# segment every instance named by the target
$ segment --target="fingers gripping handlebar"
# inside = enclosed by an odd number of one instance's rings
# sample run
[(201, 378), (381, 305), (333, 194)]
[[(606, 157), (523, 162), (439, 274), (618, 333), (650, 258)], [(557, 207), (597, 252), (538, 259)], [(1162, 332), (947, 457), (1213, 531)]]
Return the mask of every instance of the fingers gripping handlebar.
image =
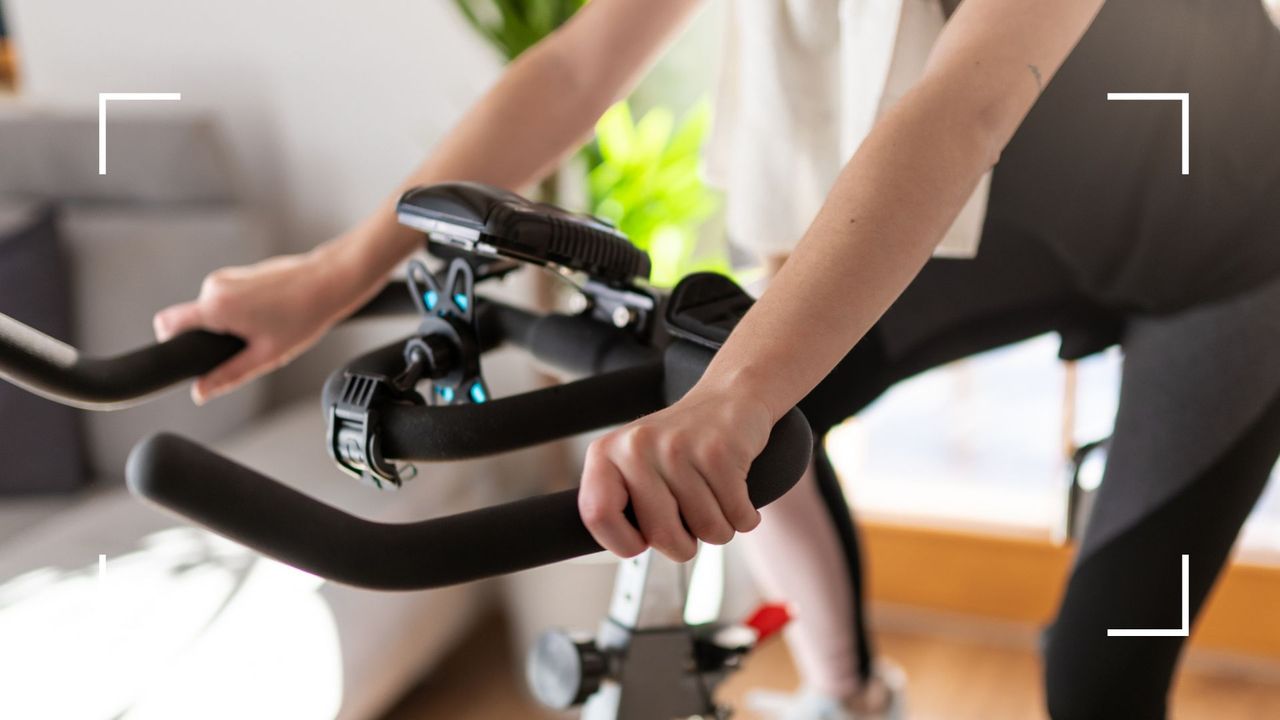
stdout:
[[(580, 519), (574, 489), (440, 518), (405, 524), (386, 524), (360, 519), (306, 496), (183, 438), (162, 433), (142, 442), (130, 457), (127, 473), (131, 490), (212, 530), (295, 567), (346, 584), (373, 589), (402, 590), (433, 588), (514, 572), (601, 551)], [(776, 500), (794, 485), (808, 463), (812, 439), (808, 424), (794, 409), (774, 427), (768, 445), (752, 466), (746, 479), (751, 500), (757, 508)]]
[[(244, 341), (234, 336), (199, 330), (185, 332), (165, 342), (144, 346), (114, 357), (89, 357), (74, 348), (0, 312), (0, 377), (28, 391), (64, 405), (97, 411), (120, 410), (143, 403), (152, 396), (182, 382), (204, 375), (244, 349)], [(363, 308), (353, 314), (353, 318), (413, 313), (403, 282), (391, 282)]]
[(137, 404), (153, 394), (185, 380), (204, 374), (240, 351), (244, 346), (243, 341), (234, 337), (202, 331), (186, 332), (168, 341), (109, 358), (86, 357), (74, 348), (0, 313), (0, 376), (34, 393), (64, 404), (92, 410), (112, 410)]

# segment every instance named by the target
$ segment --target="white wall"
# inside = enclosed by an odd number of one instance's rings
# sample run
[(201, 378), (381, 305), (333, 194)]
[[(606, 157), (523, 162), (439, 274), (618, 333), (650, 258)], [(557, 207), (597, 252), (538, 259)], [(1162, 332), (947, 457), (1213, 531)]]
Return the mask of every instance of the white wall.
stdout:
[(22, 93), (30, 100), (95, 109), (98, 92), (182, 92), (184, 109), (207, 109), (216, 114), (242, 171), (246, 198), (264, 213), (279, 235), (279, 249), (303, 249), (329, 237), (369, 211), (422, 157), (498, 72), (499, 60), (466, 26), (449, 0), (108, 0), (6, 0), (6, 10), (22, 52)]

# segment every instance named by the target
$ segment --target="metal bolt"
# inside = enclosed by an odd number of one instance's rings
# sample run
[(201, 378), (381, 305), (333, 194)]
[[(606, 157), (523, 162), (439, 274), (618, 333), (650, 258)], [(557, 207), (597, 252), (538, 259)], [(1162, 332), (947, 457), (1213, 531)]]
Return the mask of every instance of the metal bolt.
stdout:
[(625, 328), (634, 320), (635, 314), (633, 310), (624, 306), (618, 306), (612, 312), (611, 318), (615, 326), (619, 328)]

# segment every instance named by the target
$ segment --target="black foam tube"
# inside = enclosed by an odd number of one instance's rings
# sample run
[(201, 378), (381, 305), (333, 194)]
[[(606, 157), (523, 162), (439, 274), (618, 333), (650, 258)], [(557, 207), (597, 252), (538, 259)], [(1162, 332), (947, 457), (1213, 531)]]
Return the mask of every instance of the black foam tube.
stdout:
[(383, 455), (388, 459), (407, 460), (452, 460), (477, 457), (513, 450), (629, 421), (664, 408), (663, 369), (661, 362), (620, 370), (480, 404), (432, 407), (399, 405), (381, 407), (380, 424)]
[(506, 342), (510, 342), (521, 347), (528, 347), (530, 343), (529, 337), (533, 328), (544, 317), (527, 311), (483, 298), (478, 298), (476, 315), (478, 340), (483, 350), (492, 349)]
[(138, 349), (115, 357), (97, 358), (83, 356), (76, 349), (4, 315), (0, 315), (0, 376), (29, 391), (63, 404), (90, 410), (114, 410), (137, 404), (154, 394), (180, 382), (202, 375), (241, 351), (245, 344), (239, 338), (202, 331), (191, 331), (177, 336), (166, 342)]
[(586, 315), (536, 314), (481, 297), (478, 303), (477, 318), (479, 340), (482, 348), (488, 350), (507, 342), (527, 350), (541, 362), (575, 375), (597, 374), (657, 361), (661, 356), (661, 350), (640, 342), (632, 332), (612, 327)]
[(629, 332), (612, 327), (585, 316), (548, 315), (539, 319), (533, 326), (521, 346), (527, 348), (539, 361), (574, 374), (583, 375), (609, 372), (627, 367), (655, 362), (662, 357), (661, 350), (641, 343)]
[[(154, 435), (136, 447), (129, 460), (127, 474), (131, 490), (218, 533), (304, 571), (350, 585), (381, 590), (408, 590), (440, 587), (515, 572), (600, 551), (578, 516), (575, 489), (440, 518), (405, 524), (384, 524), (357, 518), (311, 498), (176, 435)], [(752, 503), (761, 508), (793, 487), (809, 462), (812, 439), (807, 423), (797, 410), (793, 410), (774, 427), (767, 447), (752, 465), (747, 480)]]
[(346, 319), (351, 320), (369, 318), (403, 316), (414, 316), (418, 311), (406, 282), (402, 280), (391, 280), (379, 292)]

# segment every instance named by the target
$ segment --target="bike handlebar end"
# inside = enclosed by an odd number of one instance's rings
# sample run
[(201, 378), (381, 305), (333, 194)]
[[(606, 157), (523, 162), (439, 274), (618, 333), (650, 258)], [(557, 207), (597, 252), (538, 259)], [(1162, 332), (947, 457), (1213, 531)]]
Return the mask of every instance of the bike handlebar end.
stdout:
[(161, 432), (146, 437), (133, 448), (128, 457), (126, 464), (126, 483), (130, 491), (137, 496), (154, 500), (159, 495), (163, 494), (163, 479), (165, 475), (159, 469), (173, 467), (169, 463), (175, 448), (183, 442), (177, 435)]

